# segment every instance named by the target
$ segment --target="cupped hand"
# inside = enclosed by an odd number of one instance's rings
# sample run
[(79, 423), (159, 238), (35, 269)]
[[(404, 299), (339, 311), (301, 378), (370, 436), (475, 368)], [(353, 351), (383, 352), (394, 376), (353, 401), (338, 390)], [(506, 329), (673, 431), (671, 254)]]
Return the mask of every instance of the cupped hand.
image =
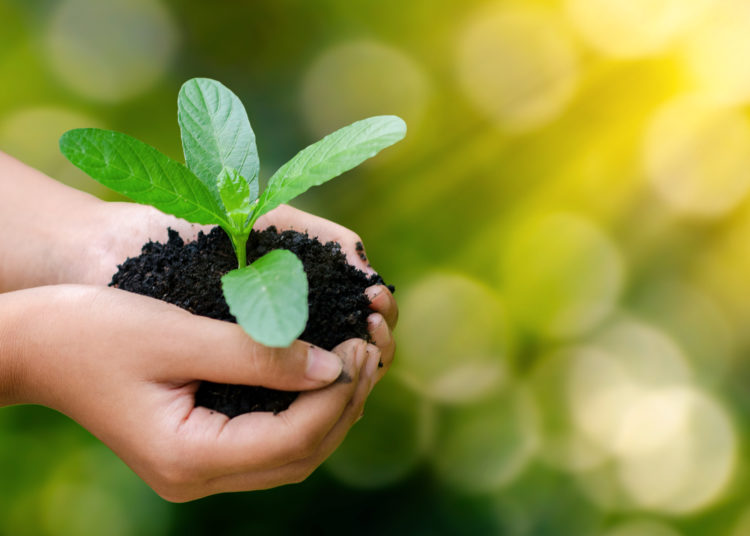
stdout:
[[(167, 303), (107, 287), (60, 285), (17, 291), (0, 295), (0, 325), (5, 329), (0, 355), (7, 358), (0, 370), (6, 374), (0, 380), (0, 403), (40, 403), (66, 413), (102, 440), (161, 496), (172, 501), (186, 501), (214, 493), (268, 488), (305, 479), (338, 445), (361, 413), (365, 400), (377, 379), (380, 350), (357, 339), (345, 341), (330, 353), (299, 341), (286, 349), (269, 349), (254, 342), (235, 324), (196, 316)], [(287, 410), (277, 415), (251, 412), (231, 419), (217, 412), (194, 406), (194, 394), (201, 380), (223, 383), (240, 383), (303, 392)]]
[[(166, 242), (168, 226), (177, 231), (185, 241), (193, 240), (200, 231), (208, 232), (210, 227), (196, 225), (163, 213), (151, 207), (132, 203), (98, 203), (91, 212), (90, 228), (94, 231), (90, 238), (86, 253), (70, 268), (76, 271), (69, 279), (63, 282), (104, 285), (108, 284), (119, 265), (127, 258), (139, 255), (143, 244), (150, 240)], [(333, 241), (339, 243), (349, 263), (368, 274), (376, 273), (368, 262), (361, 238), (357, 234), (343, 226), (283, 204), (260, 218), (255, 226), (261, 229), (274, 225), (280, 230), (289, 229), (307, 233), (323, 242)], [(373, 313), (368, 319), (370, 336), (382, 354), (382, 366), (378, 374), (378, 380), (386, 373), (392, 361), (395, 350), (395, 343), (392, 334), (398, 319), (398, 309), (391, 291), (385, 285), (376, 285), (367, 289), (366, 293), (370, 300)]]

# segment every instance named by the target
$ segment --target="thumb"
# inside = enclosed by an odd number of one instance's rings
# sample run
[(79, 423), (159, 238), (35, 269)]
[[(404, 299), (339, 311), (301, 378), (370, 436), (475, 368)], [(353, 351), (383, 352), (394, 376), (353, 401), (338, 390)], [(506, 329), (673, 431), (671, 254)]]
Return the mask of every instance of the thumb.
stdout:
[(203, 325), (191, 328), (191, 336), (183, 338), (183, 351), (178, 363), (174, 363), (170, 374), (172, 378), (181, 374), (184, 380), (203, 380), (220, 383), (247, 385), (257, 385), (280, 390), (309, 390), (323, 387), (335, 381), (342, 373), (344, 363), (338, 355), (311, 344), (298, 340), (286, 348), (275, 348), (267, 347), (253, 340), (236, 324), (204, 318), (192, 317)]

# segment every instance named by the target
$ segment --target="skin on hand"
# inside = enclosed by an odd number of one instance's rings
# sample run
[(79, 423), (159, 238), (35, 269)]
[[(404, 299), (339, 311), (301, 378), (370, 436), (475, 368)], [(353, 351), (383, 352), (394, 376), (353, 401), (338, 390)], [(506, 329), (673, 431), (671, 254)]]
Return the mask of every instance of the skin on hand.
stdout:
[[(0, 397), (3, 403), (33, 403), (49, 406), (73, 418), (103, 441), (160, 495), (170, 501), (187, 501), (218, 492), (262, 489), (303, 480), (336, 448), (362, 412), (364, 401), (377, 380), (380, 350), (357, 339), (348, 340), (329, 353), (299, 341), (287, 349), (270, 349), (253, 342), (238, 325), (196, 316), (161, 301), (105, 287), (60, 285), (23, 290), (0, 295), (0, 324), (4, 329), (0, 354), (6, 361), (0, 369), (8, 373), (1, 385), (10, 386)], [(230, 419), (226, 415), (193, 405), (199, 380), (263, 385), (273, 388), (304, 391), (289, 409), (279, 414), (253, 412)], [(345, 380), (332, 382), (343, 371)]]

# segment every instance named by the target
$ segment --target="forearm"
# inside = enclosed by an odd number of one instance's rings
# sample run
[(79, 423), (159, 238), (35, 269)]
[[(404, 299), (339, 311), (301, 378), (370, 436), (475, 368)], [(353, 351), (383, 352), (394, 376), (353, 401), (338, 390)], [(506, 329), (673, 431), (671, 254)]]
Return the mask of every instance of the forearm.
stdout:
[(94, 216), (103, 202), (88, 194), (76, 190), (51, 179), (40, 172), (0, 152), (0, 267), (0, 292), (71, 281), (76, 258), (86, 253), (85, 241), (96, 224)]

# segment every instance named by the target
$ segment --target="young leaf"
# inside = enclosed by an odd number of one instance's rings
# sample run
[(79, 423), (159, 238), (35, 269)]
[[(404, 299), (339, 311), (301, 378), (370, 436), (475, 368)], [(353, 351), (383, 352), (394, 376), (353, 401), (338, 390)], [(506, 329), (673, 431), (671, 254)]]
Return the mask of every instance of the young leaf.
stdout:
[(274, 250), (244, 268), (233, 270), (222, 277), (223, 293), (231, 311), (238, 323), (253, 339), (267, 346), (278, 347), (288, 347), (304, 330), (308, 315), (308, 282), (301, 261), (289, 250)]
[(216, 183), (219, 194), (226, 211), (227, 215), (234, 225), (235, 229), (242, 231), (247, 223), (248, 218), (253, 206), (251, 202), (249, 186), (245, 178), (240, 175), (238, 171), (232, 168), (225, 167), (219, 174)]
[(183, 165), (171, 159), (154, 148), (134, 138), (118, 132), (90, 128), (70, 130), (60, 137), (60, 151), (75, 165), (104, 185), (140, 203), (151, 205), (162, 211), (195, 223), (227, 225), (223, 209), (201, 181)]
[(403, 120), (395, 116), (377, 116), (356, 122), (338, 130), (304, 149), (284, 165), (270, 178), (266, 189), (260, 197), (253, 219), (292, 199), (313, 186), (319, 185), (355, 167), (378, 152), (402, 139), (406, 132), (406, 126)]
[(178, 120), (181, 131), (182, 144), (187, 167), (196, 174), (211, 191), (216, 193), (216, 178), (224, 167), (236, 169), (248, 182), (252, 200), (258, 197), (258, 183), (259, 161), (254, 134), (245, 109), (238, 97), (220, 82), (204, 78), (194, 78), (184, 83), (178, 95)]

